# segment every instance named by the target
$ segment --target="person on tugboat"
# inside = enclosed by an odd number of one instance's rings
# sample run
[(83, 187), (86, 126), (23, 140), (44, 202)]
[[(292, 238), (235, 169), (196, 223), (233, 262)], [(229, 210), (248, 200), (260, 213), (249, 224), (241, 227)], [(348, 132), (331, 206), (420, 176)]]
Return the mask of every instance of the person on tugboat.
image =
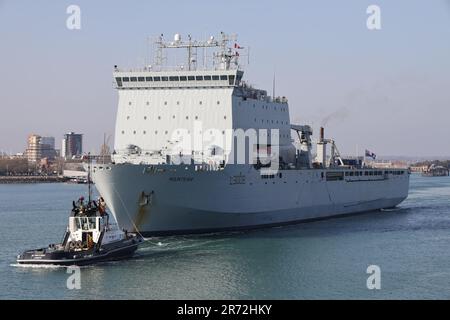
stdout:
[(106, 210), (106, 203), (103, 198), (104, 197), (99, 197), (97, 201), (94, 200), (90, 201), (85, 205), (83, 195), (76, 201), (78, 202), (72, 201), (73, 208), (72, 209), (73, 216), (96, 216), (98, 215), (102, 217), (106, 217), (107, 225), (109, 224), (109, 215)]

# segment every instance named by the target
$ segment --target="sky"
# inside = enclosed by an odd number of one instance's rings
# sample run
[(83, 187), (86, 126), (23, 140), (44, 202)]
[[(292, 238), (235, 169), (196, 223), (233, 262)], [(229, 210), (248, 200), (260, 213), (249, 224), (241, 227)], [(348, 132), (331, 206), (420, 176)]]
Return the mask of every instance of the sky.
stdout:
[[(380, 0), (242, 1), (171, 1), (110, 1), (44, 0), (38, 1), (0, 0), (0, 152), (24, 152), (28, 133), (55, 136), (58, 148), (63, 134), (69, 131), (84, 133), (84, 151), (98, 152), (105, 132), (113, 143), (117, 100), (117, 95), (112, 83), (112, 66), (141, 67), (149, 60), (147, 38), (162, 33), (169, 38), (176, 33), (205, 39), (222, 31), (237, 34), (239, 45), (250, 47), (250, 62), (245, 68), (245, 79), (255, 86), (271, 93), (274, 73), (276, 77), (276, 93), (289, 99), (291, 122), (312, 124), (316, 134), (321, 124), (326, 126), (326, 136), (335, 139), (342, 154), (353, 154), (366, 148), (379, 155), (400, 156), (450, 156), (450, 0), (407, 0), (385, 1)], [(81, 8), (81, 30), (70, 30), (66, 27), (67, 7), (74, 4)], [(369, 5), (378, 5), (381, 11), (381, 30), (368, 30), (366, 23), (369, 15), (366, 11)]]

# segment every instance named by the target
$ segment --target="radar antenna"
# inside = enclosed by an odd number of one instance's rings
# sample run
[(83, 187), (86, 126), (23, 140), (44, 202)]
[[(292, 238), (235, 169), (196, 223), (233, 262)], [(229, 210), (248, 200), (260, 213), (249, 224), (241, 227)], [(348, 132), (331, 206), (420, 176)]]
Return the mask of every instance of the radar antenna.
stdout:
[[(222, 32), (220, 34), (220, 39), (216, 40), (214, 36), (211, 36), (207, 41), (198, 41), (192, 39), (191, 35), (188, 35), (187, 40), (183, 41), (180, 34), (175, 34), (173, 41), (165, 41), (162, 33), (155, 42), (156, 46), (156, 54), (155, 65), (161, 67), (164, 63), (166, 59), (163, 51), (166, 49), (187, 49), (187, 64), (188, 70), (195, 70), (197, 67), (197, 48), (219, 48), (221, 49), (213, 54), (213, 64), (220, 67), (222, 69), (228, 70), (234, 65), (234, 67), (238, 67), (238, 62), (239, 54), (237, 51), (233, 51), (229, 44), (230, 41), (236, 41), (237, 37), (236, 35), (228, 35)], [(234, 48), (242, 49), (235, 44)]]

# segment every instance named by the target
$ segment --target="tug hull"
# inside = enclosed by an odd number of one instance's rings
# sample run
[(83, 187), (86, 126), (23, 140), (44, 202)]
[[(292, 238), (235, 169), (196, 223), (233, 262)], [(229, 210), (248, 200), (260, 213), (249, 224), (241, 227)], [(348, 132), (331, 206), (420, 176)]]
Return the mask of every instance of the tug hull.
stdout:
[(51, 251), (47, 248), (38, 249), (26, 251), (17, 257), (17, 262), (20, 264), (27, 265), (57, 265), (64, 266), (75, 265), (80, 266), (93, 264), (103, 262), (119, 260), (132, 257), (139, 245), (144, 240), (137, 236), (133, 236), (132, 238), (105, 245), (98, 250), (95, 248), (87, 250), (75, 251), (69, 251), (59, 250)]

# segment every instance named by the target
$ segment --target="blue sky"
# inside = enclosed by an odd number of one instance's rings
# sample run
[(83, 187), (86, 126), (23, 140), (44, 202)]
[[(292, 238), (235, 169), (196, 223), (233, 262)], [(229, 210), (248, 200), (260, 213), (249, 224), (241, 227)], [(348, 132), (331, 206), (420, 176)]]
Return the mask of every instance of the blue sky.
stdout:
[[(274, 71), (276, 75), (276, 92), (289, 98), (292, 122), (312, 124), (315, 130), (325, 121), (327, 135), (335, 138), (342, 153), (353, 154), (358, 144), (360, 150), (367, 148), (380, 155), (450, 156), (450, 35), (450, 0), (419, 1), (415, 0), (379, 1), (350, 0), (334, 1), (105, 1), (0, 1), (0, 150), (19, 152), (25, 149), (27, 135), (32, 132), (56, 137), (58, 142), (67, 130), (85, 133), (86, 151), (98, 150), (105, 132), (113, 136), (117, 97), (112, 85), (112, 65), (132, 67), (142, 66), (146, 55), (146, 38), (163, 33), (171, 38), (174, 33), (190, 34), (199, 39), (222, 31), (239, 34), (239, 44), (251, 47), (251, 58), (244, 77), (255, 86), (271, 91)], [(366, 7), (375, 3), (381, 8), (382, 30), (370, 31), (366, 28)], [(81, 7), (81, 30), (71, 31), (66, 28), (66, 7), (75, 3)]]

